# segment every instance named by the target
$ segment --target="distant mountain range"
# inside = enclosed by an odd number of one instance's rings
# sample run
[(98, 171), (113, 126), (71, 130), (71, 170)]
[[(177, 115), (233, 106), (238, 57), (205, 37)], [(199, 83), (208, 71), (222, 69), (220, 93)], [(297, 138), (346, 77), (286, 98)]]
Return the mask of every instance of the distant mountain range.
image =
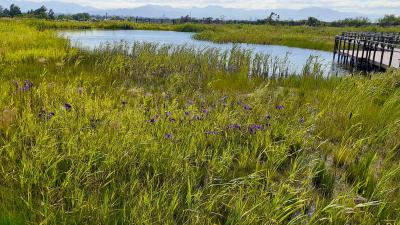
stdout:
[[(168, 6), (152, 5), (147, 5), (135, 8), (131, 8), (111, 9), (107, 10), (84, 6), (79, 4), (69, 3), (54, 1), (46, 1), (44, 4), (48, 9), (53, 9), (54, 12), (58, 14), (69, 14), (85, 12), (96, 15), (105, 15), (106, 13), (110, 16), (127, 16), (155, 18), (177, 18), (188, 15), (198, 18), (208, 17), (230, 19), (236, 19), (253, 20), (266, 18), (272, 11), (280, 15), (280, 20), (297, 20), (306, 19), (311, 16), (324, 21), (330, 21), (348, 18), (363, 17), (369, 17), (372, 21), (384, 15), (375, 15), (367, 14), (342, 12), (330, 9), (313, 7), (296, 10), (290, 9), (268, 9), (252, 10), (233, 8), (226, 8), (219, 6), (210, 6), (202, 8), (195, 7), (191, 8), (176, 8)], [(4, 6), (8, 6), (13, 3), (21, 7), (24, 12), (31, 9), (39, 8), (43, 3), (26, 1), (10, 0), (0, 0), (0, 5)]]

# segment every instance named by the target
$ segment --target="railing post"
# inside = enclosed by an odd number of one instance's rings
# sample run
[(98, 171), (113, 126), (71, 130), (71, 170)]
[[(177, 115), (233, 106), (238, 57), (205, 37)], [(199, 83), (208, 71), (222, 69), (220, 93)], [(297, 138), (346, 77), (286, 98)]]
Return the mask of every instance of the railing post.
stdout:
[(376, 57), (377, 46), (377, 42), (374, 43), (374, 48), (373, 61), (374, 67), (375, 65), (376, 59), (375, 61)]
[(382, 49), (380, 63), (380, 69), (384, 68), (382, 67), (383, 63), (383, 61), (385, 50), (385, 44), (383, 43), (382, 42), (381, 47)]
[(389, 69), (391, 67), (394, 53), (394, 45), (391, 45), (391, 53), (389, 63)]
[(353, 40), (353, 45), (351, 57), (351, 66), (354, 66), (354, 62), (355, 60), (354, 55), (355, 51), (356, 39)]
[(348, 45), (346, 59), (346, 64), (349, 64), (349, 59), (350, 53), (351, 43), (352, 39), (348, 39)]
[(340, 62), (341, 48), (341, 41), (342, 37), (339, 37), (338, 50), (338, 64)]
[(337, 35), (335, 38), (334, 51), (333, 56), (333, 60), (335, 60), (335, 58), (337, 51), (338, 39)]

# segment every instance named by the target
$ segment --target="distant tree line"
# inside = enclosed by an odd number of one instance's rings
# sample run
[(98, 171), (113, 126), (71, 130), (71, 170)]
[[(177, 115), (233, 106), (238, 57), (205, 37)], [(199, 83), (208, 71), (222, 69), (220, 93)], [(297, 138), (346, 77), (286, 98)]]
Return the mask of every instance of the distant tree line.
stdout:
[(103, 20), (124, 20), (141, 23), (161, 23), (180, 24), (189, 23), (212, 24), (258, 24), (281, 25), (295, 26), (296, 25), (303, 25), (316, 27), (319, 26), (333, 26), (337, 27), (348, 26), (353, 26), (358, 27), (371, 25), (390, 26), (400, 26), (400, 16), (392, 15), (386, 15), (375, 23), (365, 17), (351, 18), (329, 22), (322, 21), (314, 17), (310, 17), (305, 20), (280, 20), (280, 15), (274, 12), (268, 13), (265, 19), (253, 21), (249, 20), (225, 20), (224, 17), (218, 18), (207, 17), (199, 19), (191, 17), (189, 15), (174, 19), (161, 18), (157, 19), (153, 18), (133, 17), (106, 16), (91, 15), (88, 13), (66, 14), (55, 15), (52, 9), (48, 10), (45, 6), (41, 6), (40, 8), (23, 13), (17, 5), (13, 4), (8, 8), (4, 8), (0, 5), (0, 17), (25, 17), (45, 19), (56, 20), (66, 20), (87, 21), (92, 20), (96, 21)]
[(11, 4), (9, 8), (4, 8), (0, 5), (0, 17), (28, 17), (44, 19), (55, 19), (55, 14), (52, 9), (48, 10), (45, 6), (41, 6), (40, 8), (34, 10), (30, 10), (26, 13), (22, 13), (21, 8), (14, 4)]
[(400, 25), (400, 16), (391, 15), (387, 15), (383, 17), (384, 18), (379, 19), (379, 24), (383, 25), (384, 26), (393, 26)]

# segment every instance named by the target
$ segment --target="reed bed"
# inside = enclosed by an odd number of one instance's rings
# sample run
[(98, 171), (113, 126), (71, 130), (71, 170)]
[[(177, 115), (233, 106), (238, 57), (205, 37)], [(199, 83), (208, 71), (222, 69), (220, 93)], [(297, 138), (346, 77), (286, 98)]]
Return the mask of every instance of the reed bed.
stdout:
[[(0, 169), (0, 224), (289, 224), (367, 224), (400, 223), (400, 187), (399, 141), (400, 127), (400, 74), (398, 70), (370, 76), (328, 77), (320, 75), (318, 60), (311, 58), (301, 74), (272, 74), (273, 64), (269, 55), (250, 56), (248, 52), (235, 48), (228, 52), (221, 52), (216, 49), (197, 50), (187, 46), (167, 46), (138, 43), (131, 45), (123, 43), (106, 45), (92, 51), (72, 49), (68, 42), (55, 36), (52, 31), (40, 31), (29, 23), (18, 21), (0, 21), (0, 43)], [(21, 52), (17, 58), (15, 51)], [(38, 53), (32, 54), (27, 49)]]

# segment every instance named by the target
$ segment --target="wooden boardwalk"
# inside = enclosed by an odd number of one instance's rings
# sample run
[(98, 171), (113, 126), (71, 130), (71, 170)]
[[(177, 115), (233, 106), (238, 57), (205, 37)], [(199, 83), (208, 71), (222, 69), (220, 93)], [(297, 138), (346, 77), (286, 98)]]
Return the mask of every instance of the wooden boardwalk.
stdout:
[(341, 35), (335, 37), (334, 60), (337, 54), (338, 62), (349, 66), (369, 70), (377, 69), (382, 70), (386, 70), (390, 68), (400, 68), (400, 33), (348, 33), (346, 32)]

